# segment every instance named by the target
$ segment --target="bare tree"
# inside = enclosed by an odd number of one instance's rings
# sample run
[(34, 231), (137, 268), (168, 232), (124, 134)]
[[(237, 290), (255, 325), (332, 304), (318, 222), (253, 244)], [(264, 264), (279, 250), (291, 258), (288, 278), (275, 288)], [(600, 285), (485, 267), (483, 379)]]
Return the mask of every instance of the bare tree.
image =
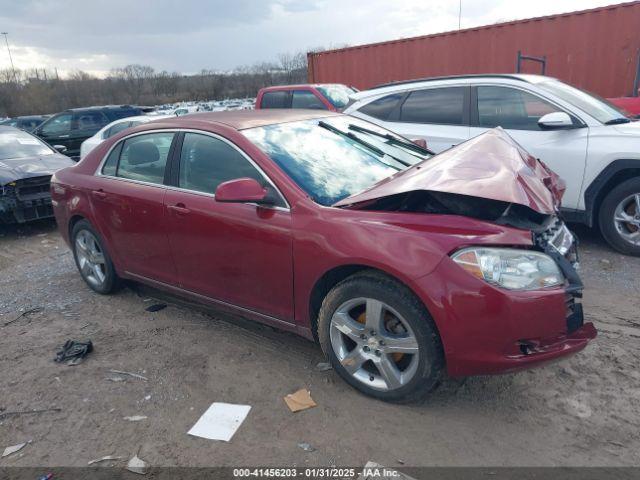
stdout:
[(16, 70), (16, 83), (11, 69), (0, 70), (0, 115), (16, 116), (20, 115), (53, 113), (69, 108), (96, 105), (129, 103), (133, 104), (152, 105), (188, 100), (209, 100), (255, 96), (260, 87), (275, 85), (306, 82), (306, 54), (302, 52), (280, 54), (276, 63), (262, 62), (223, 73), (205, 69), (194, 75), (185, 76), (175, 72), (162, 71), (156, 72), (152, 66), (133, 64), (111, 70), (105, 78), (99, 78), (80, 70), (73, 71), (64, 78), (60, 78), (56, 69), (50, 70), (38, 68), (27, 71)]

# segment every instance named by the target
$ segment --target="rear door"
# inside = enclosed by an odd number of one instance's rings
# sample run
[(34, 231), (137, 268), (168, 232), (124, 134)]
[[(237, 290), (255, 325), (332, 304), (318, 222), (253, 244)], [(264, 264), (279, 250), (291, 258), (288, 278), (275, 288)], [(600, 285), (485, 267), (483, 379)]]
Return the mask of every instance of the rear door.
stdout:
[(560, 107), (533, 93), (520, 88), (503, 85), (478, 85), (473, 88), (472, 94), (471, 137), (476, 136), (490, 129), (499, 126), (505, 129), (507, 133), (535, 157), (540, 159), (566, 182), (566, 189), (563, 199), (563, 207), (573, 209), (578, 208), (579, 196), (585, 169), (588, 140), (588, 128), (582, 128), (582, 122), (567, 111), (577, 128), (557, 130), (544, 130), (539, 127), (537, 121), (545, 114), (564, 110)]
[(249, 203), (223, 203), (215, 201), (214, 192), (218, 185), (225, 181), (245, 177), (254, 178), (266, 186), (276, 189), (243, 151), (223, 138), (206, 134), (186, 132), (179, 150), (179, 166), (173, 180), (175, 187), (168, 189), (165, 199), (167, 224), (172, 253), (176, 263), (181, 288), (218, 300), (293, 323), (293, 271), (291, 225), (291, 214), (284, 200), (277, 194), (280, 204), (273, 207), (264, 207)]
[(177, 284), (177, 277), (168, 242), (165, 211), (163, 202), (166, 190), (165, 183), (168, 159), (172, 151), (172, 142), (176, 133), (164, 131), (147, 133), (131, 136), (120, 142), (110, 153), (95, 180), (91, 194), (93, 209), (101, 231), (122, 262), (125, 270), (130, 273), (173, 285)]
[(414, 90), (403, 94), (399, 93), (391, 94), (361, 107), (358, 112), (365, 115), (359, 115), (365, 118), (379, 124), (412, 140), (421, 139), (426, 141), (429, 148), (438, 154), (468, 139), (469, 135), (469, 101), (470, 89), (466, 86), (448, 86)]

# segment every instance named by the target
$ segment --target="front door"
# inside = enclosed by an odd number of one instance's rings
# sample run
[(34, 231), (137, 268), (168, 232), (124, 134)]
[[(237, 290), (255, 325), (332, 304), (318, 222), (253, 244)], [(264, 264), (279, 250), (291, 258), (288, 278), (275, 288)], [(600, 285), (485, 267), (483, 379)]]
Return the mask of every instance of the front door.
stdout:
[(71, 136), (72, 126), (72, 121), (73, 117), (72, 113), (61, 113), (46, 121), (42, 126), (37, 129), (36, 134), (51, 146), (58, 145), (66, 146), (67, 150), (71, 150), (72, 142)]
[(113, 149), (102, 169), (101, 175), (95, 176), (89, 194), (99, 228), (117, 257), (125, 271), (172, 285), (178, 284), (176, 270), (171, 255), (167, 233), (164, 200), (166, 189), (164, 185), (165, 169), (174, 135), (173, 131), (137, 135), (126, 139)]
[(185, 133), (181, 149), (178, 173), (174, 181), (177, 188), (168, 190), (165, 197), (167, 225), (172, 253), (176, 263), (181, 288), (215, 299), (293, 323), (293, 281), (291, 215), (283, 199), (278, 207), (263, 207), (248, 203), (222, 203), (215, 200), (214, 193), (217, 186), (224, 181), (246, 177), (253, 178), (269, 186), (268, 181), (242, 151), (222, 138), (199, 133)]
[[(580, 192), (585, 168), (588, 142), (588, 127), (557, 130), (543, 130), (538, 125), (538, 121), (544, 114), (561, 111), (561, 108), (529, 92), (511, 87), (503, 86), (476, 86), (477, 111), (472, 119), (471, 138), (499, 125), (526, 150), (535, 157), (541, 160), (567, 183), (562, 203), (563, 207), (571, 209), (584, 208), (579, 205)], [(575, 119), (577, 128), (580, 120)]]

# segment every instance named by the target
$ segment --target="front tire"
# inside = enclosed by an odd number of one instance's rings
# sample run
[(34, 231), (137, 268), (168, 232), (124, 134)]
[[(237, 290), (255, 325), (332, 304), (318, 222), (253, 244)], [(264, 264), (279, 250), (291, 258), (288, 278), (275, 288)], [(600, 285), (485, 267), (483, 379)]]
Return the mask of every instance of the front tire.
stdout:
[(71, 235), (74, 258), (78, 269), (83, 279), (91, 289), (101, 294), (109, 294), (115, 292), (120, 286), (120, 279), (116, 274), (114, 266), (101, 238), (89, 222), (85, 220), (80, 220), (73, 227)]
[(432, 318), (417, 297), (405, 286), (383, 274), (371, 271), (353, 275), (336, 285), (325, 298), (320, 309), (318, 321), (318, 335), (322, 349), (337, 373), (349, 384), (366, 395), (386, 401), (404, 403), (420, 400), (438, 385), (444, 368), (444, 357), (440, 338)]
[(615, 249), (624, 254), (640, 256), (640, 177), (635, 177), (624, 182), (612, 189), (601, 204), (599, 214), (599, 224), (601, 232), (606, 241)]

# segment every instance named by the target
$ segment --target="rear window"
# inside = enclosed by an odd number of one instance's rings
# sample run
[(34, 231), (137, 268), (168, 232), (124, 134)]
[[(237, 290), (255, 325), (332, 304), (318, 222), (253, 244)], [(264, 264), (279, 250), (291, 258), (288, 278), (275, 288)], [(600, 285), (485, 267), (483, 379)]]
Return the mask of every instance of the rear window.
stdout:
[(392, 111), (394, 110), (404, 95), (400, 93), (396, 93), (379, 98), (370, 103), (366, 104), (358, 110), (363, 114), (382, 120), (387, 120)]
[(261, 102), (261, 108), (291, 108), (291, 99), (289, 91), (270, 91), (263, 94)]
[(420, 90), (411, 92), (401, 107), (400, 116), (400, 122), (458, 125), (463, 125), (464, 99), (464, 88), (460, 87), (450, 87), (446, 88), (440, 88)]

